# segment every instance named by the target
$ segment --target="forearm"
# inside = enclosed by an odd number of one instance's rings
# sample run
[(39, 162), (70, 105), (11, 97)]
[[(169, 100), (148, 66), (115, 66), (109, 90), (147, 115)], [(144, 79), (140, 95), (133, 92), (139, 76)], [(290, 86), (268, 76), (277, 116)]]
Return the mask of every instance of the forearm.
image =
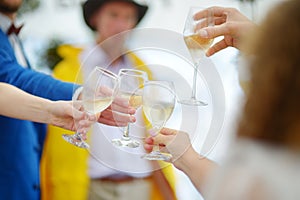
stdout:
[(189, 148), (185, 154), (173, 164), (179, 169), (183, 171), (190, 179), (198, 191), (205, 197), (205, 193), (204, 188), (209, 176), (211, 175), (217, 166), (217, 164), (210, 160), (198, 154), (194, 149), (190, 148)]
[(10, 85), (1, 83), (0, 86), (0, 94), (1, 92), (0, 101), (0, 114), (6, 116), (25, 120), (29, 120), (37, 122), (46, 123), (50, 122), (50, 114), (48, 111), (50, 104), (51, 106), (51, 101), (34, 96), (29, 94)]

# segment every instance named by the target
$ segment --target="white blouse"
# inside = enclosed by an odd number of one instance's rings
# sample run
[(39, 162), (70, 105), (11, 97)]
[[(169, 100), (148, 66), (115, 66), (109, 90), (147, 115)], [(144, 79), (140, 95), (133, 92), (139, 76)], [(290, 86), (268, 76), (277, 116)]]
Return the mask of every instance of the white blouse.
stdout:
[(208, 186), (208, 200), (226, 199), (230, 200), (300, 200), (300, 154), (286, 150), (280, 147), (269, 146), (265, 144), (246, 140), (239, 140), (233, 145), (231, 150), (229, 151), (228, 158), (224, 164)]

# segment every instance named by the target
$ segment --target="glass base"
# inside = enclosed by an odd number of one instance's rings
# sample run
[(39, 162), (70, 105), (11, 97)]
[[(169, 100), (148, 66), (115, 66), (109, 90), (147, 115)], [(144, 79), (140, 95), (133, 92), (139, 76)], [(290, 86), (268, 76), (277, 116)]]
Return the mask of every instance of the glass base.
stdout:
[(85, 141), (84, 142), (82, 138), (75, 134), (69, 135), (71, 134), (64, 134), (62, 135), (63, 139), (72, 144), (76, 146), (81, 148), (88, 149), (89, 147), (89, 146)]
[(156, 160), (171, 161), (172, 157), (172, 155), (170, 154), (163, 153), (159, 151), (153, 151), (149, 153), (142, 156), (141, 158), (149, 160)]
[(136, 148), (140, 146), (140, 142), (136, 140), (134, 140), (129, 137), (125, 137), (123, 136), (122, 138), (118, 139), (114, 139), (112, 140), (112, 144), (114, 144), (116, 146), (121, 147), (125, 147)]
[(205, 106), (209, 105), (205, 102), (195, 99), (189, 99), (185, 100), (182, 100), (178, 101), (179, 103), (187, 105), (196, 106)]

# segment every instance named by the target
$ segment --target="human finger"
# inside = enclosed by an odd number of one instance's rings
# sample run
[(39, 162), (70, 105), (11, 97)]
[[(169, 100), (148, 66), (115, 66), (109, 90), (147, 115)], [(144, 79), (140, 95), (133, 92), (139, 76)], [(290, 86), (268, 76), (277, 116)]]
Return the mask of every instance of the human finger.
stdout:
[(209, 56), (207, 57), (211, 56), (220, 51), (223, 49), (227, 48), (228, 46), (225, 40), (225, 39), (222, 40), (216, 43), (212, 46), (206, 51), (206, 56)]
[(120, 97), (118, 97), (118, 96), (114, 98), (114, 100), (110, 106), (112, 110), (119, 112), (133, 115), (134, 113), (135, 115), (136, 110), (132, 107), (129, 105), (129, 103), (128, 99), (127, 99)]
[(96, 115), (87, 114), (89, 113), (83, 111), (82, 101), (74, 101), (69, 103), (72, 108), (72, 112), (70, 116), (72, 116), (75, 121), (80, 121), (79, 124), (80, 122), (83, 126), (87, 126), (96, 121), (97, 119)]
[(211, 27), (205, 27), (199, 30), (198, 33), (201, 37), (206, 38), (212, 39), (217, 37), (219, 36), (223, 36), (229, 34), (230, 34), (230, 29), (224, 24), (220, 24), (222, 25), (219, 25)]
[(68, 102), (75, 108), (79, 110), (82, 106), (82, 100), (73, 100)]
[(150, 136), (150, 137), (145, 138), (144, 141), (145, 143), (149, 144), (153, 144), (154, 140), (153, 141), (153, 137)]
[[(128, 122), (122, 121), (117, 121), (110, 119), (104, 118), (100, 118), (98, 121), (98, 123), (107, 124), (105, 125), (113, 126), (124, 127), (128, 125)], [(131, 116), (130, 119), (132, 119)]]
[(80, 133), (80, 137), (84, 140), (87, 140), (87, 129), (85, 128), (81, 128), (76, 131)]
[(85, 114), (85, 117), (79, 121), (79, 127), (82, 127), (87, 128), (91, 126), (96, 120), (96, 117), (94, 116), (92, 116)]
[(101, 86), (97, 92), (99, 92), (96, 94), (100, 95), (105, 96), (112, 96), (114, 91), (112, 88), (105, 86)]
[(160, 131), (161, 134), (164, 135), (176, 135), (178, 132), (178, 130), (167, 128), (162, 128)]
[(171, 134), (170, 135), (166, 135), (158, 134), (157, 136), (153, 137), (153, 140), (154, 144), (162, 146), (166, 146), (167, 145), (174, 139), (175, 135)]
[(215, 17), (220, 17), (224, 16), (224, 15), (228, 9), (228, 8), (221, 7), (215, 6), (211, 7), (210, 7), (202, 10), (198, 12), (194, 15), (194, 19), (197, 20), (199, 20), (208, 16), (208, 13), (213, 13), (211, 14)]
[(132, 123), (136, 121), (135, 117), (132, 115), (126, 113), (122, 113), (114, 111), (110, 109), (107, 109), (102, 112), (100, 117), (103, 117), (108, 119), (112, 119), (119, 122), (128, 122), (126, 123), (130, 122)]
[(98, 120), (99, 123), (103, 123), (107, 125), (114, 126), (125, 126), (129, 123), (132, 123), (136, 121), (136, 119), (134, 116), (126, 114), (124, 114), (112, 111), (113, 110), (104, 110), (106, 111), (102, 112), (100, 117)]
[(220, 25), (226, 22), (226, 18), (222, 17), (217, 17), (213, 19), (206, 18), (200, 21), (196, 21), (194, 31), (196, 32), (201, 29), (207, 27), (211, 26), (211, 27), (215, 25)]
[(117, 103), (114, 103), (114, 102), (107, 108), (121, 113), (128, 114), (132, 115), (135, 114), (136, 110), (128, 105), (128, 103), (125, 107), (124, 105), (126, 104), (121, 105)]
[(215, 17), (214, 20), (214, 25), (220, 25), (226, 22), (226, 17)]
[(72, 107), (71, 108), (71, 113), (66, 113), (70, 116), (72, 116), (75, 121), (77, 121), (87, 119), (93, 119), (96, 118), (89, 115), (83, 111), (79, 110), (80, 108), (79, 109)]
[(151, 152), (153, 148), (153, 145), (152, 144), (144, 143), (143, 145), (145, 150), (148, 152)]
[(146, 139), (145, 137), (144, 144), (143, 145), (145, 150), (149, 152), (152, 151), (154, 143), (154, 141), (152, 137), (147, 137)]

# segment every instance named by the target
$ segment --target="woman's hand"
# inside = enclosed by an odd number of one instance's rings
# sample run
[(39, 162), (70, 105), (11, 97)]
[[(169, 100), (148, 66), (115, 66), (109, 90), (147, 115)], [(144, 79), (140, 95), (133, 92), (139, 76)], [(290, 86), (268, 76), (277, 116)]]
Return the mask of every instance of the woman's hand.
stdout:
[(153, 147), (154, 144), (158, 144), (160, 147), (162, 152), (170, 153), (172, 155), (172, 159), (171, 161), (175, 166), (180, 168), (180, 162), (188, 153), (192, 148), (191, 144), (190, 139), (187, 133), (167, 128), (163, 128), (160, 132), (160, 133), (153, 137), (152, 136), (145, 139), (144, 147), (147, 151), (151, 151)]
[(49, 103), (47, 109), (50, 117), (49, 118), (49, 124), (73, 131), (84, 132), (86, 132), (89, 127), (96, 121), (96, 116), (87, 114), (88, 113), (83, 112), (81, 106), (79, 102), (65, 101), (49, 101)]
[(219, 41), (207, 50), (206, 55), (210, 56), (230, 46), (239, 49), (241, 45), (241, 41), (246, 34), (257, 26), (249, 19), (237, 10), (238, 9), (233, 8), (215, 7), (210, 7), (195, 14), (194, 19), (198, 20), (205, 17), (205, 13), (207, 12), (207, 9), (212, 9), (214, 14), (215, 26), (202, 28), (198, 32), (201, 37), (213, 39), (219, 36), (224, 36), (223, 40)]

